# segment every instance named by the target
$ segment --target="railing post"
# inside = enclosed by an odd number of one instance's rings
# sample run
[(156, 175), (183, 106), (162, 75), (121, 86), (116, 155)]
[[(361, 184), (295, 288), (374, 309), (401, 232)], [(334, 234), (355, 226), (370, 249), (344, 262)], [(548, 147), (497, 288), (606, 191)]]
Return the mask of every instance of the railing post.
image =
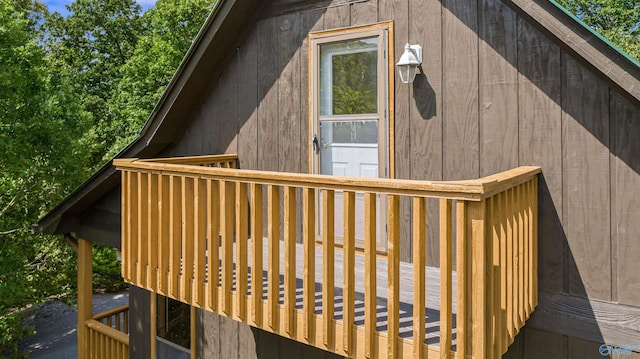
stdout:
[(77, 301), (78, 309), (78, 358), (81, 359), (89, 358), (88, 352), (89, 348), (89, 342), (88, 331), (85, 323), (92, 318), (92, 243), (88, 240), (79, 237), (78, 256), (78, 273), (77, 277), (78, 293)]
[(471, 350), (474, 358), (480, 359), (489, 357), (488, 353), (488, 349), (487, 287), (490, 281), (490, 273), (487, 263), (493, 263), (488, 257), (491, 253), (490, 244), (487, 240), (486, 230), (486, 200), (478, 202), (467, 202), (467, 218), (465, 230), (470, 241), (467, 243), (471, 245), (470, 253), (471, 279), (471, 292), (467, 294), (467, 301), (470, 305), (471, 333), (469, 333), (471, 342)]

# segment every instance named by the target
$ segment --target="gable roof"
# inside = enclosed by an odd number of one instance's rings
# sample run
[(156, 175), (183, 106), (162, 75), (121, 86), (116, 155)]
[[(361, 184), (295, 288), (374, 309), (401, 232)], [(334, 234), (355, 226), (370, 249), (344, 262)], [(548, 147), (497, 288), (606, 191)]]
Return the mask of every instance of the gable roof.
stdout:
[[(174, 135), (184, 129), (187, 124), (183, 119), (197, 103), (200, 95), (213, 79), (217, 79), (235, 51), (228, 51), (237, 47), (269, 0), (219, 0), (195, 40), (162, 97), (151, 114), (138, 137), (115, 157), (133, 157), (146, 158), (153, 157), (172, 143)], [(570, 52), (601, 74), (609, 84), (619, 89), (631, 102), (640, 103), (640, 66), (552, 0), (502, 0), (519, 14), (531, 21)], [(110, 161), (33, 226), (38, 232), (50, 234), (61, 234), (74, 231), (78, 215), (118, 185), (120, 179)]]
[[(204, 24), (164, 93), (137, 137), (115, 157), (152, 157), (172, 143), (173, 135), (187, 125), (183, 119), (198, 100), (197, 94), (202, 93), (212, 80), (219, 77), (234, 52), (228, 49), (235, 49), (249, 30), (268, 0), (219, 0)], [(115, 169), (109, 161), (46, 215), (34, 226), (34, 230), (48, 234), (63, 234), (73, 231), (77, 220), (76, 216), (119, 184), (119, 178)]]

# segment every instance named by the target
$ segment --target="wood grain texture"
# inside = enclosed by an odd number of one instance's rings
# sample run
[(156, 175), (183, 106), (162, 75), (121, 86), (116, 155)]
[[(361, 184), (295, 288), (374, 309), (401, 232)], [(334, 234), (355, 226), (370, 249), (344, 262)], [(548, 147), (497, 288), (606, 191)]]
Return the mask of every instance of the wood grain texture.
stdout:
[(612, 215), (612, 245), (612, 259), (615, 271), (612, 280), (615, 286), (614, 299), (621, 303), (640, 307), (640, 261), (640, 248), (637, 244), (640, 237), (640, 226), (636, 223), (640, 215), (640, 157), (640, 142), (637, 137), (640, 132), (640, 108), (631, 104), (619, 95), (611, 93), (611, 134), (613, 151), (611, 155)]
[(218, 316), (219, 322), (219, 331), (220, 353), (219, 358), (238, 358), (239, 350), (239, 340), (238, 336), (240, 323), (230, 318), (223, 316)]
[(372, 24), (377, 22), (378, 14), (378, 10), (377, 3), (370, 1), (360, 2), (352, 3), (350, 12), (351, 18), (351, 26), (365, 25)]
[[(394, 92), (392, 98), (394, 102), (394, 128), (388, 130), (393, 132), (393, 143), (394, 153), (388, 154), (393, 162), (393, 167), (390, 166), (388, 173), (390, 178), (411, 178), (410, 154), (409, 87), (401, 81), (395, 70), (393, 74), (389, 73), (388, 77), (394, 76)], [(403, 0), (381, 0), (378, 4), (378, 22), (394, 20), (394, 53), (397, 60), (403, 54), (405, 45), (409, 40), (409, 1)], [(403, 198), (400, 202), (401, 212), (401, 233), (400, 256), (401, 260), (409, 262), (412, 260), (412, 246), (409, 238), (412, 238), (411, 217), (411, 202)]]
[(447, 79), (443, 85), (443, 118), (444, 122), (443, 133), (444, 150), (443, 155), (443, 179), (450, 180), (479, 177), (479, 142), (478, 83), (478, 44), (477, 3), (464, 0), (445, 0), (443, 14), (443, 37), (442, 41), (443, 51), (443, 78)]
[(480, 0), (478, 9), (479, 15), (478, 31), (480, 39), (478, 59), (479, 63), (480, 143), (480, 177), (517, 167), (518, 163), (518, 101), (517, 97), (518, 89), (516, 13), (500, 0)]
[(238, 146), (238, 157), (240, 164), (240, 168), (249, 169), (258, 169), (258, 102), (258, 41), (259, 35), (255, 25), (237, 52), (239, 73), (238, 72), (237, 103), (237, 124), (238, 132), (237, 136)]
[[(418, 74), (414, 82), (410, 87), (409, 111), (410, 165), (410, 178), (420, 180), (442, 180), (443, 140), (442, 125), (442, 82), (442, 3), (438, 0), (427, 0), (423, 1), (409, 1), (409, 42), (421, 44), (423, 48), (423, 68), (424, 74)], [(434, 266), (439, 266), (439, 244), (437, 239), (439, 231), (438, 210), (439, 206), (436, 200), (427, 200), (427, 231), (426, 260)], [(395, 121), (407, 121), (398, 117)]]
[(301, 135), (300, 128), (301, 124), (300, 109), (301, 93), (300, 82), (300, 47), (302, 40), (300, 14), (295, 13), (278, 17), (278, 63), (281, 70), (278, 80), (278, 135), (279, 151), (278, 170), (286, 172), (301, 172)]
[(350, 4), (343, 5), (331, 6), (326, 9), (324, 16), (324, 22), (323, 26), (325, 30), (338, 28), (347, 27), (351, 25), (350, 12)]
[(611, 300), (611, 268), (610, 241), (601, 239), (610, 237), (610, 224), (609, 131), (609, 88), (585, 67), (569, 56), (563, 56), (562, 66), (563, 70), (563, 121), (563, 204), (564, 230), (569, 248), (566, 254), (566, 263), (570, 294), (605, 300)]
[(563, 191), (562, 186), (562, 130), (560, 49), (523, 18), (518, 18), (518, 53), (527, 55), (518, 57), (519, 80), (518, 78), (519, 158), (520, 164), (538, 164), (543, 170), (538, 191), (539, 201), (539, 249), (540, 253), (539, 286), (541, 290), (559, 292), (563, 291), (563, 274), (565, 270), (563, 260), (564, 244), (565, 240), (562, 228)]
[(309, 50), (309, 38), (308, 33), (310, 32), (322, 30), (324, 25), (324, 10), (307, 11), (300, 15), (300, 28), (304, 35), (302, 41), (300, 52), (300, 94), (301, 98), (300, 103), (300, 116), (301, 120), (300, 127), (300, 131), (302, 140), (300, 149), (301, 155), (301, 162), (300, 167), (302, 173), (312, 173), (311, 159), (312, 151), (310, 150), (315, 129), (311, 128), (310, 95), (313, 91), (310, 87), (310, 66), (311, 60)]
[(277, 18), (263, 20), (257, 23), (258, 39), (258, 80), (258, 160), (258, 169), (263, 170), (278, 170), (278, 151), (279, 145), (277, 132), (279, 115), (278, 110), (278, 78), (279, 74), (277, 50), (278, 48), (278, 25)]

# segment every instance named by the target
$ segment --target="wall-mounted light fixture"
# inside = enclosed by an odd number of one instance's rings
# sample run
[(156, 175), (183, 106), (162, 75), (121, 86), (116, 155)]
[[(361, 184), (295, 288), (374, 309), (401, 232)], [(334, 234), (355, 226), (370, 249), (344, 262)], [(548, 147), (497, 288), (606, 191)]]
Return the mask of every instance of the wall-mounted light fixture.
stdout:
[(402, 82), (408, 84), (413, 83), (417, 72), (418, 67), (422, 64), (422, 47), (419, 45), (411, 45), (406, 43), (404, 52), (396, 65)]

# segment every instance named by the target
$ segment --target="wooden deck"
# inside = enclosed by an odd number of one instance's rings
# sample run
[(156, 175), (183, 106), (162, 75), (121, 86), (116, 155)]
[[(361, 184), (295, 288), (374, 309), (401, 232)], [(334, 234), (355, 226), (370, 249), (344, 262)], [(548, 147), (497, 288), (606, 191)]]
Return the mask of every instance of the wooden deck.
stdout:
[[(439, 345), (440, 315), (440, 268), (426, 267), (426, 290), (425, 343), (433, 345)], [(399, 337), (413, 340), (413, 264), (400, 262), (400, 294)], [(377, 260), (377, 279), (376, 332), (388, 332), (387, 314), (388, 310), (387, 300), (388, 296), (388, 273), (387, 260), (383, 258)], [(365, 258), (363, 253), (355, 253), (355, 302), (354, 325), (364, 327), (364, 283), (365, 279), (364, 270)], [(344, 259), (343, 250), (337, 250), (334, 255), (336, 268), (334, 280), (335, 288), (334, 301), (335, 305), (334, 318), (338, 320), (343, 320), (343, 277)], [(304, 261), (302, 244), (297, 244), (296, 257), (296, 309), (303, 309), (303, 275)], [(317, 265), (315, 271), (316, 276), (315, 293), (315, 314), (322, 314), (322, 290), (323, 274), (322, 265)], [(279, 304), (284, 305), (284, 251), (280, 251), (280, 281)], [(263, 295), (261, 299), (266, 300), (268, 291), (267, 283), (269, 267), (265, 264), (263, 268)], [(316, 245), (316, 263), (322, 263), (322, 245)], [(266, 259), (268, 253), (267, 241), (265, 237), (263, 248), (263, 254)], [(453, 346), (455, 350), (455, 309), (453, 319)], [(456, 275), (454, 271), (452, 286), (456, 288)], [(251, 296), (253, 289), (249, 285), (247, 294)], [(251, 271), (249, 271), (249, 282), (253, 283)], [(235, 273), (234, 269), (234, 283), (233, 290), (235, 290)], [(454, 298), (453, 309), (457, 306)], [(453, 298), (457, 297), (454, 289)]]
[[(497, 358), (505, 352), (537, 304), (537, 167), (522, 167), (476, 180), (441, 182), (355, 178), (235, 169), (233, 155), (151, 160), (121, 159), (113, 161), (122, 173), (122, 224), (123, 278), (133, 285), (330, 352), (349, 357), (421, 358), (428, 356), (464, 358)], [(430, 267), (426, 260), (427, 222), (439, 222), (439, 269)], [(409, 228), (413, 264), (401, 263), (399, 254), (401, 227)], [(440, 211), (427, 217), (427, 198), (438, 198)], [(363, 228), (363, 251), (356, 250), (356, 227)], [(400, 201), (410, 204), (411, 217), (401, 219)], [(384, 216), (375, 215), (382, 195), (388, 207)], [(379, 236), (386, 241), (387, 255), (378, 255)], [(385, 233), (375, 233), (384, 220)], [(340, 222), (340, 241), (335, 229)], [(257, 267), (262, 275), (251, 276)], [(251, 287), (262, 288), (255, 294)]]

